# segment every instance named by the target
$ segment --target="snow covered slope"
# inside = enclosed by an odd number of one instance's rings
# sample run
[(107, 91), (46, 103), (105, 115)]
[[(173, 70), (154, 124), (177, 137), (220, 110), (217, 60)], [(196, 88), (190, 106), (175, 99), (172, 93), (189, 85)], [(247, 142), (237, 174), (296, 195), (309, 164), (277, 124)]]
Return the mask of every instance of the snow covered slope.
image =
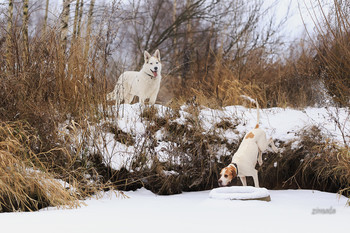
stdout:
[[(260, 109), (260, 127), (266, 131), (268, 137), (286, 142), (291, 141), (296, 141), (300, 139), (299, 135), (300, 131), (312, 126), (316, 126), (330, 139), (340, 143), (344, 143), (344, 134), (350, 135), (349, 111), (347, 109), (325, 108), (307, 108), (302, 110), (275, 108), (269, 109)], [(114, 135), (109, 133), (103, 136), (108, 145), (101, 145), (98, 151), (103, 153), (104, 158), (113, 168), (117, 170), (124, 166), (128, 168), (131, 162), (134, 152), (138, 150), (137, 146), (143, 144), (147, 128), (151, 124), (140, 116), (144, 108), (138, 104), (129, 105), (125, 104), (120, 107), (118, 118), (111, 120), (117, 122), (117, 127), (126, 133), (134, 135), (135, 139), (135, 145), (131, 146), (127, 146), (118, 142), (113, 139)], [(199, 111), (198, 117), (200, 125), (204, 130), (205, 134), (215, 133), (231, 143), (239, 140), (245, 133), (254, 128), (257, 122), (257, 114), (256, 109), (251, 109), (241, 106), (230, 106), (219, 110), (198, 107)], [(158, 147), (155, 149), (160, 160), (166, 160), (169, 158), (162, 148), (167, 150), (171, 150), (172, 143), (162, 141), (164, 134), (160, 129), (156, 134), (158, 141)], [(179, 112), (179, 117), (174, 120), (176, 123), (185, 125), (191, 114), (187, 106), (182, 106)], [(159, 105), (155, 105), (157, 111), (157, 116), (162, 117), (173, 112), (170, 108)], [(223, 121), (227, 121), (237, 126), (234, 129), (222, 129), (217, 127), (217, 124)], [(217, 152), (217, 156), (233, 153), (224, 147)], [(345, 139), (350, 140), (347, 136)]]

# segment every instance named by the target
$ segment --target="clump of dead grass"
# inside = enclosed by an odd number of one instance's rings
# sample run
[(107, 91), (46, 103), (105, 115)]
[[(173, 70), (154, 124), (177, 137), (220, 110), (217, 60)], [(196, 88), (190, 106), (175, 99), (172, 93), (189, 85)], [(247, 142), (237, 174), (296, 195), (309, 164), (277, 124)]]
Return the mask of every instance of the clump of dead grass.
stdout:
[(315, 176), (315, 182), (325, 185), (334, 183), (337, 186), (339, 193), (349, 197), (350, 195), (350, 152), (349, 148), (344, 146), (340, 146), (336, 143), (328, 141), (321, 145), (314, 148), (316, 154), (318, 155), (307, 159), (304, 163), (303, 172), (307, 174), (308, 167), (311, 167), (313, 172)]
[(336, 143), (329, 140), (321, 131), (318, 127), (314, 126), (303, 130), (299, 133), (301, 139), (297, 142), (292, 141), (287, 143), (280, 142), (280, 146), (283, 151), (279, 154), (268, 153), (264, 155), (264, 161), (263, 165), (260, 169), (261, 182), (263, 186), (272, 189), (298, 188), (307, 189), (313, 189), (332, 192), (337, 192), (349, 196), (350, 179), (349, 154), (349, 147), (340, 146)]
[(1, 122), (0, 127), (0, 212), (23, 211), (32, 211), (49, 206), (76, 207), (80, 204), (75, 194), (64, 187), (62, 183), (55, 179), (53, 175), (49, 173), (47, 168), (40, 160), (38, 154), (33, 151), (32, 147), (40, 146), (38, 139), (31, 131), (34, 130), (28, 124), (19, 121), (17, 122)]

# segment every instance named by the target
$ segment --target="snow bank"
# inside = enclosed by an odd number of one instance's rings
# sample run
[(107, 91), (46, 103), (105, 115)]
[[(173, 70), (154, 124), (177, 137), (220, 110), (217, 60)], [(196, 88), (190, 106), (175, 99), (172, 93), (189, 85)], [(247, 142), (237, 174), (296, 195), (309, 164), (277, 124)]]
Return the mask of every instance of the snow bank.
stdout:
[[(299, 131), (315, 125), (320, 128), (322, 133), (328, 136), (328, 138), (341, 144), (344, 143), (343, 136), (350, 134), (349, 117), (349, 110), (341, 108), (307, 108), (302, 110), (275, 108), (260, 109), (260, 128), (266, 131), (267, 136), (280, 141), (291, 142), (297, 147), (300, 139)], [(148, 128), (156, 123), (148, 119), (142, 117), (142, 113), (145, 107), (139, 104), (123, 104), (118, 108), (117, 112), (113, 105), (113, 117), (93, 127), (101, 127), (106, 123), (114, 125), (117, 128), (134, 138), (134, 145), (128, 145), (118, 142), (114, 139), (114, 134), (101, 130), (95, 135), (90, 139), (95, 141), (90, 146), (92, 150), (102, 154), (105, 164), (110, 165), (114, 169), (119, 170), (122, 166), (129, 170), (136, 153), (146, 147), (149, 148), (146, 141)], [(203, 130), (203, 135), (217, 135), (224, 141), (231, 144), (238, 142), (241, 137), (247, 132), (255, 127), (257, 114), (256, 109), (252, 109), (241, 106), (229, 106), (222, 109), (211, 109), (203, 107), (198, 107), (199, 114), (197, 118), (193, 116), (188, 106), (182, 106), (177, 113), (171, 108), (160, 105), (155, 105), (157, 117), (170, 117), (172, 122), (190, 127), (188, 123), (189, 119), (193, 118), (197, 119), (200, 126)], [(155, 155), (161, 162), (173, 160), (176, 165), (180, 163), (180, 159), (172, 157), (171, 153), (177, 145), (175, 141), (168, 141), (165, 139), (168, 132), (162, 128), (155, 133), (156, 145), (153, 144)], [(217, 144), (211, 148), (211, 154), (219, 160), (221, 156), (225, 156), (233, 153), (233, 151), (228, 150), (225, 144)], [(234, 127), (221, 128), (216, 125), (224, 122), (228, 122)], [(72, 132), (62, 130), (62, 134), (68, 134)]]
[[(350, 131), (347, 121), (349, 117), (349, 113), (347, 109), (325, 108), (308, 108), (301, 110), (286, 108), (271, 108), (267, 109), (260, 109), (260, 127), (266, 131), (268, 137), (272, 137), (273, 139), (287, 142), (295, 140), (294, 144), (298, 146), (299, 134), (301, 130), (314, 125), (319, 127), (323, 133), (333, 140), (343, 144), (343, 139), (342, 132), (339, 126), (333, 118), (335, 115), (341, 126), (343, 131)], [(198, 118), (201, 126), (207, 135), (214, 132), (229, 143), (233, 143), (237, 141), (247, 132), (255, 127), (257, 114), (256, 109), (251, 109), (241, 106), (229, 106), (219, 110), (200, 107)], [(126, 165), (125, 161), (132, 161), (133, 153), (127, 153), (131, 151), (137, 151), (137, 147), (143, 143), (149, 121), (140, 117), (144, 107), (139, 104), (124, 104), (119, 109), (117, 121), (117, 125), (123, 132), (133, 134), (136, 140), (135, 141), (134, 149), (130, 148), (126, 149), (124, 145), (112, 143), (112, 146), (107, 146), (108, 150), (103, 154), (107, 161), (113, 161), (112, 166), (115, 170)], [(164, 132), (161, 129), (156, 136), (158, 143), (155, 149), (156, 154), (161, 161), (172, 159), (168, 152), (172, 147), (176, 146), (176, 142), (163, 141)], [(182, 106), (179, 111), (179, 117), (173, 121), (180, 124), (186, 124), (187, 118), (191, 116), (186, 106)], [(157, 116), (162, 117), (169, 113), (173, 114), (173, 110), (167, 107), (160, 105), (154, 105), (158, 112)], [(222, 155), (232, 154), (232, 152), (223, 147), (215, 150), (215, 155), (219, 160)], [(218, 128), (217, 124), (223, 121), (227, 121), (237, 126), (234, 129), (230, 128), (226, 129)], [(115, 159), (114, 157), (123, 157), (123, 159)]]
[[(292, 140), (297, 138), (299, 130), (309, 126), (315, 125), (321, 128), (324, 133), (334, 139), (343, 142), (342, 134), (339, 127), (336, 122), (339, 122), (343, 130), (350, 130), (350, 126), (346, 125), (350, 114), (348, 110), (344, 108), (312, 108), (311, 107), (301, 110), (286, 108), (278, 108), (260, 109), (260, 127), (264, 129), (267, 133), (275, 139), (286, 141)], [(204, 108), (200, 109), (199, 118), (202, 127), (207, 131), (213, 130), (216, 124), (224, 120), (228, 120), (234, 124), (238, 123), (236, 134), (244, 134), (255, 127), (257, 114), (256, 109), (252, 109), (241, 106), (229, 106), (222, 109), (214, 109)], [(120, 107), (119, 112), (118, 125), (124, 132), (133, 132), (137, 134), (144, 134), (147, 123), (140, 117), (143, 107), (138, 104), (131, 105), (125, 104)], [(191, 114), (186, 111), (186, 107), (182, 106), (180, 112), (180, 117), (175, 120), (179, 123), (186, 124), (186, 119)], [(172, 112), (170, 108), (159, 105), (155, 105), (160, 116), (164, 116), (166, 112)], [(233, 136), (234, 132), (229, 130), (226, 136), (237, 139), (239, 136)], [(336, 121), (333, 117), (337, 117)]]

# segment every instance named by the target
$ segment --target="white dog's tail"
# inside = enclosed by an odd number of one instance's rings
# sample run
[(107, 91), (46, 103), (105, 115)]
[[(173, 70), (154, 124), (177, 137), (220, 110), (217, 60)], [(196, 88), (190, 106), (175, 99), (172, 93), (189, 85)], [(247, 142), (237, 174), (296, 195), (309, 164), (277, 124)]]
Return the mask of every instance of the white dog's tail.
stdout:
[(107, 94), (107, 101), (110, 101), (115, 100), (115, 95), (113, 90), (112, 92)]
[(259, 109), (259, 105), (257, 100), (254, 102), (256, 102), (257, 110), (257, 123), (255, 127), (255, 128), (259, 128), (260, 116)]
[(118, 85), (118, 81), (113, 90), (113, 91), (107, 94), (107, 101), (110, 101), (117, 100), (118, 88), (120, 85)]

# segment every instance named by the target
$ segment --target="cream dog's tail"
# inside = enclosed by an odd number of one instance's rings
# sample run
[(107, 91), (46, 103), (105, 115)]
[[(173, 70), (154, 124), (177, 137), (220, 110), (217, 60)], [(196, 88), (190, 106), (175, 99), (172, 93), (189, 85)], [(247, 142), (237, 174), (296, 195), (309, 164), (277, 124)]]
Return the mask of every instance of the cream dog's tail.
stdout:
[(241, 95), (240, 97), (242, 97), (242, 98), (247, 100), (251, 102), (251, 103), (255, 103), (257, 107), (257, 123), (255, 127), (255, 128), (259, 128), (260, 117), (259, 106), (257, 99), (255, 101), (254, 99), (250, 97), (245, 95)]
[(257, 99), (256, 99), (255, 103), (256, 101), (257, 111), (257, 123), (255, 127), (255, 128), (259, 128), (260, 116), (259, 109), (259, 105)]

